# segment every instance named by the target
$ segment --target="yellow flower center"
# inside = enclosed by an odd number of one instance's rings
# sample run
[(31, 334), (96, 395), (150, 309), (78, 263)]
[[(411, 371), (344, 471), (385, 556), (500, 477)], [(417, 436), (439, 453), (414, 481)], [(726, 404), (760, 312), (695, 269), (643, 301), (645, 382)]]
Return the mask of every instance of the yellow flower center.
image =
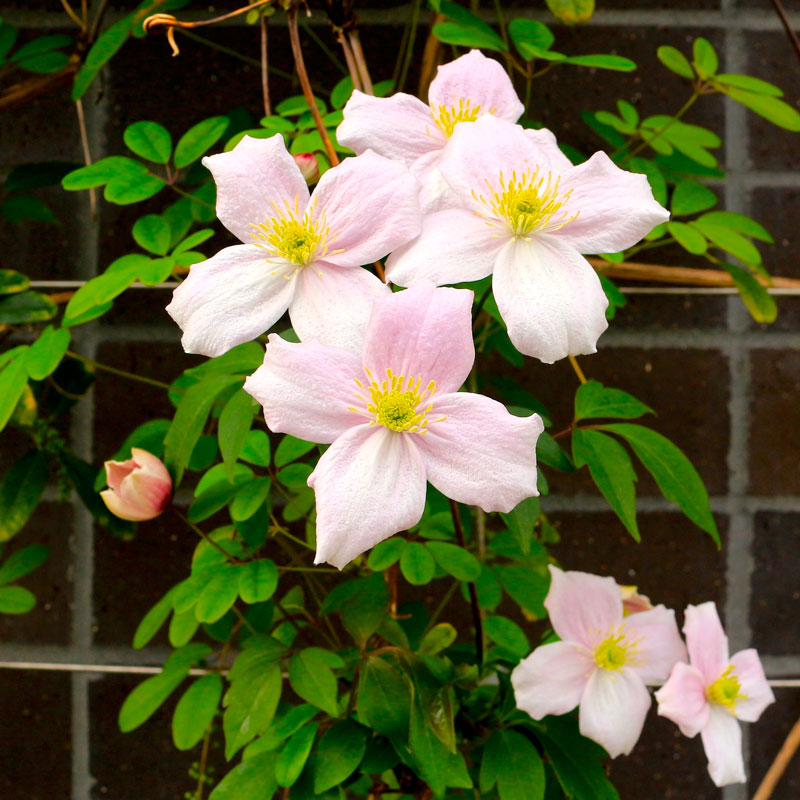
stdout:
[[(458, 105), (448, 106), (439, 106), (435, 111), (432, 109), (431, 114), (436, 124), (446, 137), (450, 137), (457, 123), (465, 121), (470, 122), (476, 120), (481, 112), (481, 106), (476, 104), (473, 108), (469, 99), (459, 98)], [(494, 108), (488, 113), (494, 113)]]
[(745, 695), (741, 694), (741, 685), (738, 678), (733, 672), (733, 665), (731, 665), (718, 679), (707, 688), (707, 696), (709, 701), (723, 706), (730, 710), (734, 709), (735, 701), (747, 699)]
[[(424, 434), (429, 421), (427, 415), (433, 408), (432, 398), (436, 391), (435, 381), (430, 381), (425, 389), (421, 389), (421, 378), (407, 377), (394, 374), (390, 368), (386, 370), (387, 378), (379, 383), (374, 379), (370, 369), (364, 368), (370, 382), (366, 386), (359, 378), (354, 379), (360, 391), (355, 395), (363, 404), (363, 408), (350, 407), (350, 410), (371, 417), (370, 425), (379, 424), (393, 431)], [(430, 421), (435, 422), (442, 421), (447, 417), (443, 416)], [(369, 398), (364, 396), (369, 392)]]
[(616, 671), (625, 666), (642, 666), (644, 661), (640, 656), (640, 652), (638, 646), (640, 639), (630, 640), (623, 624), (616, 628), (612, 629), (594, 650), (594, 661), (599, 668), (610, 671)]
[[(336, 235), (331, 236), (323, 214), (315, 219), (312, 215), (313, 207), (309, 206), (302, 216), (299, 212), (299, 198), (295, 196), (293, 207), (286, 201), (283, 208), (272, 202), (276, 214), (260, 224), (251, 223), (254, 244), (269, 251), (273, 258), (278, 257), (284, 259), (299, 268), (324, 257), (329, 251), (328, 240), (335, 241)], [(290, 278), (298, 269), (288, 271), (285, 277)]]
[(473, 190), (473, 197), (489, 209), (492, 217), (506, 220), (515, 236), (524, 237), (537, 230), (545, 229), (549, 231), (559, 230), (578, 217), (579, 211), (570, 216), (563, 208), (569, 199), (572, 190), (561, 193), (559, 189), (560, 177), (548, 172), (542, 175), (538, 167), (532, 172), (524, 172), (519, 176), (515, 170), (508, 181), (501, 171), (497, 188), (487, 178), (486, 183), (489, 190), (486, 197)]

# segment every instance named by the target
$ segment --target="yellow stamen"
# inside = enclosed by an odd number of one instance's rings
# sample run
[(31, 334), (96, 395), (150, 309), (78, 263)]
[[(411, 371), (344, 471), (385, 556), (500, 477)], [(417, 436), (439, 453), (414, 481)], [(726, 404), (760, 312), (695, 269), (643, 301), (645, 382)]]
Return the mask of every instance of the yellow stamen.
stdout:
[(506, 220), (516, 236), (525, 237), (537, 230), (555, 231), (560, 229), (578, 217), (579, 211), (569, 216), (563, 208), (570, 198), (572, 190), (559, 192), (560, 177), (549, 172), (542, 174), (538, 167), (531, 172), (523, 172), (519, 176), (515, 170), (508, 181), (501, 171), (498, 181), (499, 189), (487, 179), (488, 192), (486, 196), (473, 191), (473, 197), (489, 210), (492, 217)]
[[(469, 99), (459, 98), (458, 105), (448, 106), (440, 106), (435, 110), (431, 109), (431, 114), (436, 124), (447, 137), (451, 136), (456, 124), (463, 121), (475, 121), (481, 113), (481, 106), (479, 105), (472, 107)], [(494, 108), (487, 113), (494, 113)]]
[(747, 697), (741, 693), (741, 685), (738, 678), (733, 672), (734, 668), (732, 664), (719, 678), (707, 688), (707, 696), (709, 701), (723, 706), (730, 710), (734, 708), (736, 701), (744, 700)]
[(630, 641), (624, 629), (620, 627), (617, 632), (611, 632), (596, 648), (594, 652), (594, 659), (597, 666), (608, 671), (615, 671), (627, 665), (641, 665), (639, 659), (638, 641)]

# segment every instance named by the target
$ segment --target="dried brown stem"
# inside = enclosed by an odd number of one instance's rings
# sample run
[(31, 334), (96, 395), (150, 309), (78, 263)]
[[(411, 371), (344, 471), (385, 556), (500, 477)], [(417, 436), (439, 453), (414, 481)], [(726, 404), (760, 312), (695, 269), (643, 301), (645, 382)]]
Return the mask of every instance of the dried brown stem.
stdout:
[(265, 116), (271, 116), (272, 113), (269, 88), (268, 69), (268, 27), (267, 18), (262, 14), (260, 17), (261, 73), (262, 93)]
[[(75, 100), (82, 147), (85, 165), (90, 166), (92, 162), (84, 113), (82, 99)], [(92, 219), (97, 219), (97, 202), (96, 189), (90, 188), (89, 192), (90, 206), (90, 211)]]
[(373, 86), (357, 29), (351, 28), (348, 32), (348, 36), (351, 48), (365, 93), (370, 95), (374, 95)]
[(781, 0), (772, 0), (772, 3), (782, 23), (787, 35), (799, 60), (800, 58), (800, 42), (789, 21), (783, 6)]
[(66, 0), (60, 0), (61, 4), (65, 11), (72, 21), (76, 23), (84, 31), (84, 23), (80, 18), (75, 12)]
[(792, 758), (800, 745), (800, 720), (799, 718), (790, 731), (754, 796), (752, 800), (769, 800)]
[(340, 44), (343, 52), (348, 70), (355, 90), (363, 91), (363, 87), (361, 79), (349, 41), (342, 29), (337, 29), (337, 40)]

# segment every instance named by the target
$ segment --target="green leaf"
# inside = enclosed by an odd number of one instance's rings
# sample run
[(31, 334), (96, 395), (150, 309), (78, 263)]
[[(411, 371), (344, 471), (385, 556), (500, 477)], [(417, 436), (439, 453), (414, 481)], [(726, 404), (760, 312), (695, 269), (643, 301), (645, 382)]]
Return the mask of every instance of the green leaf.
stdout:
[(230, 514), (232, 519), (237, 522), (243, 522), (249, 520), (268, 500), (271, 487), (271, 479), (267, 476), (247, 482), (239, 487), (233, 500), (230, 504)]
[(229, 124), (229, 119), (224, 116), (215, 116), (196, 124), (180, 138), (175, 148), (174, 163), (177, 168), (181, 169), (195, 162), (221, 138)]
[(508, 32), (514, 44), (524, 59), (530, 60), (525, 48), (531, 46), (547, 51), (556, 39), (548, 26), (538, 21), (521, 18), (516, 18), (509, 23)]
[(523, 630), (514, 622), (506, 617), (498, 616), (489, 616), (484, 621), (484, 630), (487, 636), (519, 659), (526, 657), (531, 651), (531, 646)]
[(53, 372), (61, 361), (69, 346), (71, 338), (70, 330), (47, 326), (27, 352), (25, 358), (25, 363), (29, 377), (35, 380), (43, 380)]
[(224, 616), (236, 601), (239, 591), (239, 577), (240, 569), (236, 566), (230, 565), (216, 574), (203, 590), (195, 607), (195, 614), (198, 621), (208, 623), (212, 623)]
[(203, 243), (213, 236), (215, 232), (213, 229), (206, 228), (197, 231), (184, 239), (173, 248), (173, 257), (192, 250), (198, 245)]
[(531, 615), (539, 619), (546, 617), (546, 612), (543, 604), (549, 588), (550, 576), (546, 572), (538, 573), (527, 566), (516, 565), (494, 567), (494, 572), (508, 595), (522, 608)]
[(708, 40), (702, 37), (697, 37), (693, 43), (693, 64), (698, 74), (702, 78), (707, 78), (715, 74), (719, 65), (718, 58), (715, 50)]
[(147, 645), (166, 621), (173, 609), (172, 600), (175, 588), (173, 587), (149, 610), (138, 626), (134, 635), (133, 644), (133, 649), (141, 649)]
[(482, 567), (477, 558), (467, 550), (455, 544), (438, 541), (430, 541), (424, 545), (442, 569), (460, 581), (474, 582), (480, 575)]
[(11, 614), (23, 614), (28, 612), (36, 605), (36, 599), (32, 592), (20, 586), (13, 585), (11, 586), (0, 586), (0, 613)]
[(105, 273), (92, 279), (78, 289), (70, 300), (66, 307), (62, 324), (66, 326), (71, 326), (88, 311), (102, 306), (116, 297), (137, 280), (139, 273), (150, 260), (147, 256), (140, 254), (128, 254), (117, 259), (108, 267)]
[(223, 690), (222, 678), (217, 672), (199, 677), (184, 693), (175, 708), (172, 720), (172, 732), (173, 742), (178, 750), (190, 750), (202, 739), (205, 732), (214, 719)]
[(104, 191), (104, 197), (107, 201), (120, 205), (129, 205), (150, 198), (161, 190), (165, 185), (165, 181), (157, 176), (149, 175), (144, 168), (140, 174), (119, 176), (114, 178), (106, 184)]
[(307, 442), (288, 435), (285, 435), (278, 444), (275, 454), (275, 467), (281, 467), (301, 457), (313, 449), (316, 445), (311, 442)]
[(148, 214), (136, 220), (132, 229), (132, 235), (137, 244), (144, 249), (157, 255), (165, 255), (169, 249), (171, 238), (171, 231), (168, 223), (161, 216), (154, 214)]
[(182, 613), (174, 613), (171, 620), (168, 631), (168, 638), (171, 645), (176, 648), (184, 646), (191, 641), (199, 627), (200, 623), (194, 612), (194, 608), (192, 608)]
[(457, 632), (454, 626), (449, 623), (439, 623), (426, 632), (422, 638), (416, 651), (422, 655), (434, 656), (451, 645), (457, 639)]
[[(573, 432), (573, 457), (577, 467), (587, 464), (594, 481), (620, 519), (636, 541), (641, 541), (636, 518), (635, 493), (634, 485), (636, 478), (630, 458), (624, 448), (612, 438), (595, 430), (576, 428)], [(603, 426), (609, 429), (613, 426)]]
[(774, 240), (767, 230), (757, 222), (746, 215), (735, 212), (723, 210), (724, 211), (713, 211), (702, 215), (698, 221), (727, 227), (747, 236), (768, 243), (774, 243)]
[(746, 238), (732, 229), (719, 224), (711, 223), (701, 218), (689, 223), (714, 244), (721, 249), (729, 253), (746, 264), (758, 266), (761, 262), (761, 256), (757, 248)]
[(218, 425), (218, 438), (221, 455), (230, 479), (233, 473), (234, 466), (244, 445), (254, 418), (260, 407), (251, 395), (241, 389), (234, 393), (221, 412)]
[(52, 223), (56, 221), (49, 207), (40, 199), (31, 195), (20, 195), (10, 196), (0, 207), (0, 214), (13, 223), (20, 223), (26, 221)]
[(177, 262), (171, 256), (161, 257), (162, 258), (150, 259), (142, 268), (139, 272), (139, 281), (146, 286), (156, 286), (168, 280), (172, 274)]
[[(14, 463), (4, 476), (0, 489), (0, 542), (8, 541), (24, 526), (37, 506), (45, 488), (50, 470), (50, 455), (43, 451), (35, 450), (27, 453)], [(12, 364), (7, 370), (14, 369)], [(0, 376), (5, 375), (5, 370)]]
[(731, 73), (722, 73), (715, 76), (717, 82), (726, 86), (733, 87), (757, 94), (762, 94), (774, 97), (782, 97), (784, 93), (780, 88), (766, 81), (747, 75)]
[(628, 72), (632, 71), (636, 69), (636, 63), (630, 59), (615, 55), (597, 54), (587, 54), (568, 57), (563, 59), (562, 63), (580, 66), (599, 68), (617, 71)]
[(0, 296), (19, 293), (28, 289), (30, 285), (30, 281), (28, 277), (14, 270), (8, 269), (0, 269)]
[[(522, 553), (526, 556), (530, 550), (530, 543), (533, 532), (533, 528), (540, 511), (538, 498), (533, 497), (525, 499), (507, 514), (500, 514), (517, 542)], [(558, 445), (554, 446), (560, 451)]]
[(240, 764), (228, 773), (210, 794), (209, 800), (264, 800), (273, 796), (277, 788), (277, 783), (275, 779), (275, 764), (278, 757), (273, 751), (256, 755)]
[(720, 544), (718, 530), (710, 510), (707, 490), (695, 469), (681, 450), (663, 435), (645, 427), (631, 424), (620, 423), (607, 425), (603, 428), (624, 438), (654, 478), (665, 498), (678, 504), (685, 514), (702, 529), (710, 534), (716, 543)]
[(408, 740), (411, 699), (410, 687), (408, 681), (401, 672), (378, 656), (368, 656), (362, 663), (359, 678), (358, 690), (356, 703), (360, 721), (369, 727), (386, 736), (399, 741)]
[[(308, 111), (308, 106), (304, 95), (297, 95), (284, 99), (274, 108), (278, 115), (283, 116), (296, 116)], [(327, 112), (327, 108), (323, 100), (315, 96), (314, 101), (321, 115), (323, 115)]]
[(568, 25), (576, 24), (586, 22), (591, 18), (594, 12), (595, 3), (594, 0), (546, 0), (548, 8), (553, 15), (560, 21)]
[(0, 18), (0, 60), (4, 59), (6, 55), (14, 45), (16, 41), (18, 33), (16, 29), (12, 25), (2, 23)]
[(775, 125), (784, 129), (795, 132), (800, 131), (800, 113), (792, 106), (780, 99), (761, 94), (756, 94), (731, 87), (727, 92), (728, 96)]
[(43, 545), (30, 545), (12, 554), (0, 567), (0, 585), (8, 584), (32, 572), (44, 562), (49, 557), (49, 549)]
[(343, 720), (332, 727), (322, 736), (315, 751), (311, 765), (314, 781), (314, 793), (319, 794), (345, 781), (357, 768), (365, 754), (367, 733), (364, 728), (350, 720)]
[(334, 87), (331, 93), (330, 100), (332, 106), (336, 109), (342, 109), (349, 99), (352, 94), (354, 87), (351, 76), (344, 76)]
[(210, 377), (195, 384), (187, 389), (179, 403), (172, 423), (164, 439), (165, 451), (165, 464), (173, 475), (175, 486), (179, 484), (185, 468), (188, 463), (194, 448), (202, 432), (209, 414), (218, 394), (227, 388), (241, 381), (238, 375), (220, 375)]
[(261, 559), (242, 566), (239, 572), (239, 593), (243, 601), (249, 604), (264, 602), (272, 596), (278, 584), (278, 571), (274, 562), (268, 559)]
[(254, 465), (269, 468), (271, 461), (271, 454), (270, 441), (268, 436), (264, 431), (258, 430), (250, 430), (245, 439), (245, 443), (239, 456), (240, 459)]
[[(21, 351), (22, 357), (18, 356), (0, 371), (0, 431), (4, 428), (15, 409), (27, 385), (27, 372), (24, 354), (27, 351)], [(0, 494), (0, 512), (3, 508), (2, 497)], [(10, 507), (5, 507), (7, 512)], [(0, 520), (2, 520), (2, 514), (0, 514)]]
[(142, 120), (134, 123), (126, 128), (123, 135), (126, 146), (137, 155), (147, 160), (160, 164), (168, 164), (172, 150), (172, 143), (169, 131), (161, 125), (151, 121)]
[(575, 401), (575, 419), (580, 420), (592, 418), (636, 418), (648, 413), (655, 413), (652, 409), (631, 395), (621, 390), (605, 387), (602, 383), (592, 380), (582, 384), (576, 392)]
[(426, 546), (418, 542), (410, 542), (403, 550), (400, 560), (400, 569), (406, 580), (413, 585), (425, 585), (432, 580), (435, 570), (435, 561)]
[(131, 14), (122, 18), (99, 36), (89, 50), (80, 69), (75, 78), (72, 90), (72, 100), (77, 101), (84, 95), (103, 66), (115, 55), (125, 42), (130, 34), (131, 22)]
[(480, 793), (489, 793), (496, 783), (500, 800), (542, 800), (545, 796), (545, 778), (543, 762), (537, 750), (525, 736), (513, 730), (493, 730), (485, 746), (480, 771)]
[(65, 175), (74, 170), (78, 165), (73, 162), (51, 161), (22, 164), (17, 166), (12, 169), (5, 181), (5, 189), (10, 192), (17, 191), (26, 191), (60, 184)]
[(289, 677), (292, 688), (301, 698), (323, 710), (331, 716), (336, 717), (339, 713), (337, 699), (337, 680), (331, 669), (344, 667), (344, 663), (339, 656), (332, 652), (320, 648), (313, 647), (304, 649), (292, 656), (289, 662)]
[(381, 571), (386, 569), (394, 564), (400, 559), (408, 542), (402, 537), (398, 536), (394, 536), (379, 543), (373, 547), (367, 561), (367, 566), (371, 569), (377, 571)]
[(704, 235), (691, 226), (684, 223), (671, 221), (667, 223), (667, 229), (669, 233), (684, 249), (693, 254), (699, 255), (705, 253), (708, 248), (708, 243)]
[(674, 73), (690, 80), (694, 80), (694, 72), (688, 60), (681, 51), (674, 47), (665, 45), (657, 47), (657, 54), (658, 58), (665, 67)]
[(139, 162), (124, 156), (111, 156), (99, 160), (90, 165), (73, 170), (64, 176), (61, 183), (64, 189), (70, 191), (79, 191), (104, 185), (113, 179), (128, 176), (140, 177), (146, 174), (146, 167)]
[(731, 276), (742, 299), (756, 322), (768, 324), (774, 322), (778, 314), (777, 304), (766, 288), (748, 271), (722, 260), (720, 263)]
[(437, 23), (432, 27), (432, 33), (443, 43), (473, 48), (486, 49), (496, 51), (503, 51), (507, 50), (502, 40), (491, 28), (475, 27), (465, 25), (459, 22), (446, 21)]
[(309, 757), (316, 733), (319, 726), (318, 723), (309, 723), (294, 734), (286, 744), (277, 759), (275, 767), (275, 775), (278, 785), (288, 787), (293, 785), (299, 777)]
[(312, 467), (308, 464), (302, 463), (293, 463), (280, 470), (276, 476), (278, 481), (283, 485), (290, 489), (297, 490), (307, 486), (307, 481), (312, 471)]
[(685, 216), (704, 211), (716, 205), (718, 201), (716, 194), (711, 190), (697, 181), (691, 180), (683, 180), (677, 184), (673, 192), (671, 206), (671, 213), (676, 216)]
[(33, 291), (28, 291), (10, 295), (0, 298), (0, 325), (20, 325), (49, 320), (54, 318), (58, 312), (58, 307), (50, 298), (43, 294)]

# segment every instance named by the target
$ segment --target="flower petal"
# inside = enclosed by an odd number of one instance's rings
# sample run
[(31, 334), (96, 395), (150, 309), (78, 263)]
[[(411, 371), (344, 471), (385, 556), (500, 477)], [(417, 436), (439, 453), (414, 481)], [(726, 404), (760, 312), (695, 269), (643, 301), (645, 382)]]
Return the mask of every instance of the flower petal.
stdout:
[(708, 724), (710, 705), (706, 697), (705, 685), (702, 674), (696, 668), (679, 661), (675, 665), (669, 678), (655, 694), (658, 705), (658, 714), (669, 719), (678, 725), (682, 734), (690, 738), (695, 736)]
[(348, 159), (322, 176), (312, 196), (312, 216), (323, 221), (335, 238), (329, 242), (331, 250), (318, 256), (323, 260), (341, 266), (358, 266), (375, 261), (419, 235), (422, 219), (419, 209), (419, 184), (403, 164), (380, 156), (369, 150), (362, 155)]
[(583, 253), (616, 252), (637, 243), (657, 225), (669, 219), (669, 212), (656, 202), (646, 176), (621, 170), (602, 152), (597, 152), (587, 161), (562, 174), (560, 192), (571, 192), (562, 212), (568, 216), (579, 215), (554, 234)]
[(425, 506), (426, 484), (424, 466), (410, 435), (388, 430), (381, 426), (361, 425), (348, 431), (336, 440), (320, 459), (307, 484), (315, 489), (317, 506), (317, 549), (315, 563), (327, 562), (340, 569), (357, 556), (393, 534), (412, 526), (419, 521)]
[(155, 515), (150, 513), (147, 509), (125, 497), (111, 489), (107, 489), (99, 493), (101, 498), (110, 512), (121, 519), (135, 522), (151, 520)]
[(775, 701), (774, 695), (767, 681), (762, 664), (755, 649), (749, 649), (737, 652), (731, 659), (731, 663), (734, 667), (734, 674), (740, 681), (741, 693), (746, 698), (735, 702), (735, 714), (739, 719), (749, 722), (755, 722), (761, 715), (766, 707)]
[(513, 123), (517, 121), (524, 111), (524, 106), (520, 101), (505, 70), (499, 62), (485, 56), (477, 49), (470, 52), (447, 64), (439, 66), (437, 74), (430, 85), (428, 94), (429, 104), (434, 111), (443, 106), (447, 108), (458, 107), (460, 101), (470, 101), (470, 106), (473, 110), (479, 105), (483, 114), (490, 114)]
[(458, 197), (446, 182), (439, 169), (443, 151), (435, 150), (421, 156), (410, 165), (410, 170), (421, 186), (419, 199), (421, 212), (426, 215), (448, 208), (454, 208), (460, 205)]
[(746, 780), (742, 750), (740, 725), (736, 718), (719, 706), (712, 706), (708, 723), (700, 732), (708, 762), (709, 773), (716, 786), (720, 787), (733, 783), (744, 783)]
[(652, 609), (625, 618), (624, 626), (630, 633), (630, 638), (637, 641), (638, 661), (642, 662), (641, 666), (631, 666), (645, 683), (654, 683), (666, 680), (675, 664), (687, 660), (687, 653), (676, 623), (674, 610), (659, 605)]
[(547, 168), (559, 174), (567, 171), (573, 168), (573, 164), (558, 146), (556, 137), (550, 130), (546, 128), (536, 130), (532, 129), (525, 129), (525, 134), (538, 150)]
[(577, 571), (563, 571), (550, 564), (551, 585), (544, 603), (554, 630), (562, 640), (580, 644), (592, 651), (606, 632), (619, 625), (622, 620), (622, 601), (618, 587), (614, 579)]
[(375, 300), (364, 343), (363, 362), (372, 372), (376, 380), (383, 380), (388, 368), (396, 375), (422, 378), (422, 387), (435, 380), (437, 393), (446, 394), (457, 391), (466, 379), (474, 362), (474, 348), (471, 325), (472, 291), (449, 288), (436, 288), (427, 281), (406, 290)]
[(554, 642), (536, 648), (533, 653), (518, 664), (510, 674), (517, 705), (537, 721), (547, 715), (558, 715), (567, 713), (578, 705), (591, 672), (596, 668), (588, 651), (576, 644), (564, 642)]
[[(536, 442), (544, 424), (539, 416), (519, 417), (510, 414), (503, 404), (482, 395), (467, 393), (453, 393), (434, 397), (432, 410), (428, 412), (427, 433), (418, 437), (418, 446), (423, 455), (428, 479), (443, 495), (462, 503), (480, 506), (485, 511), (509, 512), (524, 499), (537, 495)], [(443, 416), (447, 418), (439, 422), (433, 421)]]
[(579, 715), (579, 729), (582, 734), (602, 745), (613, 759), (622, 754), (629, 754), (637, 742), (642, 730), (647, 712), (651, 704), (650, 693), (638, 676), (630, 670), (624, 668), (616, 671), (597, 669), (590, 678), (581, 700)]
[(707, 602), (697, 606), (689, 605), (686, 609), (683, 630), (686, 640), (690, 663), (700, 671), (706, 685), (710, 685), (719, 678), (728, 667), (729, 659), (728, 639), (724, 632), (714, 602)]
[(300, 214), (304, 212), (309, 196), (308, 187), (293, 158), (287, 151), (281, 133), (266, 139), (258, 139), (246, 136), (229, 152), (206, 157), (201, 162), (212, 172), (217, 188), (216, 214), (224, 226), (242, 241), (249, 244), (253, 241), (251, 225), (261, 223), (275, 215), (273, 202), (282, 208), (287, 201), (293, 206), (296, 197)]
[(462, 209), (448, 209), (424, 216), (421, 234), (408, 244), (397, 249), (387, 258), (386, 267), (387, 280), (402, 286), (411, 286), (422, 280), (428, 280), (438, 285), (478, 280), (492, 273), (496, 258), (506, 240), (495, 236), (496, 230), (472, 212)]
[(264, 408), (265, 419), (270, 430), (289, 434), (312, 442), (329, 443), (350, 428), (363, 422), (362, 418), (348, 408), (354, 404), (357, 387), (353, 380), (362, 374), (360, 359), (343, 350), (317, 342), (291, 343), (271, 333), (263, 364), (245, 382), (244, 387)]
[(345, 349), (360, 357), (362, 351), (366, 328), (372, 310), (373, 298), (391, 295), (390, 288), (372, 273), (360, 267), (340, 267), (322, 262), (317, 262), (299, 273), (295, 292), (289, 311), (293, 327), (301, 341), (317, 340), (328, 345)]
[(598, 337), (609, 327), (604, 313), (608, 302), (596, 272), (578, 252), (549, 235), (540, 235), (528, 241), (521, 239), (509, 241), (498, 255), (493, 280), (494, 295), (499, 310), (506, 323), (511, 341), (521, 353), (532, 356), (546, 363), (552, 363), (566, 356), (595, 353)]
[(337, 141), (359, 154), (371, 149), (382, 156), (403, 161), (409, 165), (417, 158), (430, 151), (444, 147), (445, 138), (433, 120), (428, 106), (414, 96), (400, 92), (388, 98), (377, 98), (355, 90), (343, 110), (344, 118), (337, 130)]
[(294, 272), (296, 266), (289, 264), (279, 264), (276, 259), (266, 260), (264, 250), (253, 245), (238, 245), (224, 249), (208, 260), (192, 266), (189, 275), (174, 292), (172, 302), (165, 308), (183, 331), (182, 346), (187, 353), (198, 353), (212, 357), (220, 355), (236, 345), (250, 341), (265, 331), (281, 317), (290, 304), (295, 288), (295, 278), (285, 276)]

